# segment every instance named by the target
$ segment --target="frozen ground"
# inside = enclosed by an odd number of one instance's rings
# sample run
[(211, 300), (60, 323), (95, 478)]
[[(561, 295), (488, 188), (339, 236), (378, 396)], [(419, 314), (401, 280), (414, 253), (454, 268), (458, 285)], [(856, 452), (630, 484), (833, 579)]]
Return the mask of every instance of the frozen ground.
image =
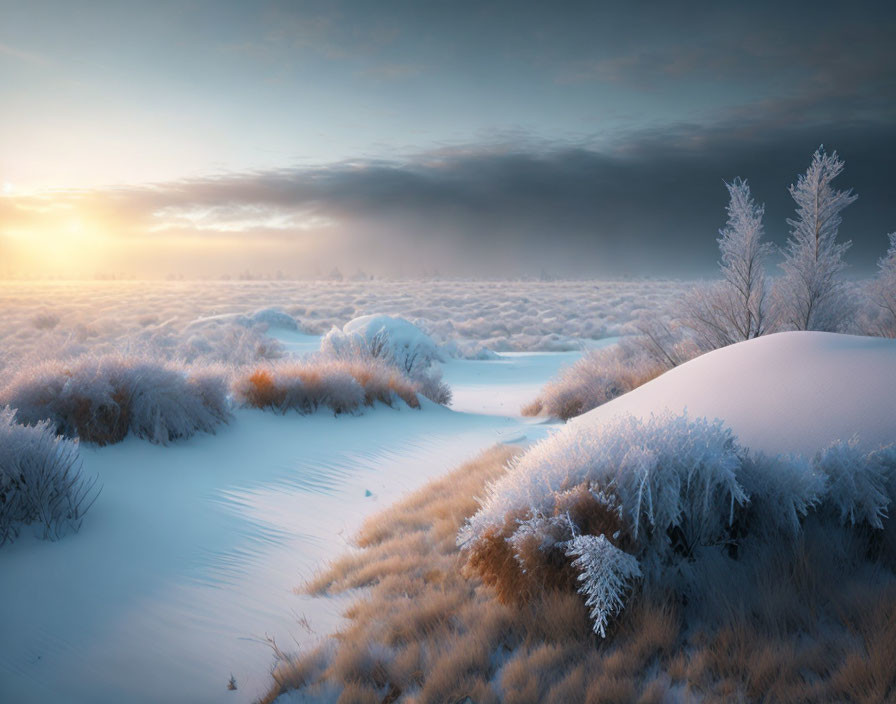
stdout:
[[(364, 517), (496, 442), (522, 442), (543, 436), (551, 427), (518, 418), (519, 406), (564, 364), (574, 360), (579, 353), (515, 354), (488, 361), (451, 360), (444, 370), (457, 395), (456, 411), (428, 404), (421, 410), (379, 408), (360, 417), (303, 416), (244, 411), (218, 433), (161, 448), (132, 438), (112, 447), (82, 449), (86, 472), (99, 474), (104, 488), (80, 532), (53, 543), (23, 538), (0, 552), (0, 701), (102, 704), (106, 702), (250, 702), (265, 689), (273, 654), (264, 640), (269, 635), (286, 651), (333, 631), (345, 602), (296, 595), (292, 590), (322, 564), (343, 551)], [(314, 349), (320, 338), (279, 329), (276, 334), (288, 349), (300, 354)], [(225, 689), (232, 673), (239, 690)]]

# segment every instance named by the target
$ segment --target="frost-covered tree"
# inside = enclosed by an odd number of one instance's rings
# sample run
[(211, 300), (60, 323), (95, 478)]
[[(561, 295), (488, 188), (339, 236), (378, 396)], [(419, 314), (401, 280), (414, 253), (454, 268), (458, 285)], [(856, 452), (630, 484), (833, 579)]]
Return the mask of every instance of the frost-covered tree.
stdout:
[(719, 230), (720, 267), (723, 281), (715, 285), (696, 289), (686, 299), (686, 323), (695, 333), (702, 348), (713, 349), (757, 337), (769, 331), (770, 321), (764, 264), (772, 246), (762, 242), (764, 206), (755, 204), (747, 180), (737, 178), (731, 183), (726, 183), (730, 198), (727, 208), (728, 219), (725, 227)]
[(835, 151), (828, 155), (821, 145), (813, 156), (809, 169), (788, 189), (796, 204), (796, 218), (786, 220), (791, 228), (790, 237), (784, 250), (783, 275), (776, 289), (776, 297), (783, 324), (797, 330), (835, 331), (842, 328), (847, 314), (844, 285), (841, 275), (845, 265), (842, 257), (852, 243), (836, 241), (842, 219), (840, 212), (857, 198), (851, 189), (843, 191), (833, 189), (831, 183), (843, 170), (844, 164)]
[(880, 316), (877, 326), (877, 333), (887, 337), (896, 338), (896, 231), (888, 235), (890, 244), (886, 255), (878, 261), (878, 274), (871, 286), (871, 300), (878, 309)]

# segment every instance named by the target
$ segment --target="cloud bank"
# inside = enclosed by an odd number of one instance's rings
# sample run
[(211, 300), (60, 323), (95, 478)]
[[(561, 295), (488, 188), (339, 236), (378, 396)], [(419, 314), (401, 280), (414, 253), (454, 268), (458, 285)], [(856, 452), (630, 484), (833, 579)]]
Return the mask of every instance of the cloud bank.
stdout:
[(137, 187), (58, 192), (51, 195), (0, 198), (3, 232), (25, 231), (77, 216), (104, 230), (112, 267), (142, 275), (175, 273), (211, 275), (244, 269), (302, 275), (339, 266), (348, 274), (356, 268), (379, 274), (413, 274), (437, 270), (444, 275), (513, 276), (549, 272), (560, 275), (710, 275), (717, 257), (715, 238), (724, 221), (726, 197), (723, 181), (740, 175), (749, 179), (757, 199), (767, 204), (766, 229), (771, 240), (783, 244), (792, 207), (786, 188), (807, 165), (812, 151), (821, 143), (840, 152), (848, 166), (838, 186), (855, 188), (861, 198), (845, 214), (842, 236), (855, 242), (849, 256), (857, 273), (869, 272), (885, 247), (885, 234), (896, 228), (896, 203), (892, 197), (891, 163), (896, 150), (896, 132), (888, 126), (870, 125), (790, 129), (711, 128), (682, 125), (633, 134), (610, 149), (523, 143), (447, 148), (397, 159), (342, 162), (329, 165), (242, 173)]

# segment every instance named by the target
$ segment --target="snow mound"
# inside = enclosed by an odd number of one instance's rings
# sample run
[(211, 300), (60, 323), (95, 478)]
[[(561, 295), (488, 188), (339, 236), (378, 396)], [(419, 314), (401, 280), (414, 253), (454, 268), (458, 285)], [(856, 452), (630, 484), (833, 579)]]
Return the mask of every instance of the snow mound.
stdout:
[(261, 323), (266, 325), (270, 328), (275, 328), (294, 331), (298, 331), (299, 329), (297, 322), (292, 316), (278, 308), (267, 308), (256, 311), (251, 317), (251, 321), (255, 323)]
[(522, 455), (488, 490), (479, 510), (460, 531), (457, 543), (469, 553), (469, 564), (488, 583), (516, 593), (536, 593), (546, 584), (543, 575), (572, 557), (571, 567), (578, 572), (577, 589), (586, 598), (595, 632), (605, 638), (608, 624), (620, 613), (637, 582), (682, 594), (705, 594), (715, 580), (696, 576), (709, 565), (760, 564), (767, 549), (796, 539), (809, 518), (839, 536), (853, 526), (884, 531), (896, 490), (896, 372), (896, 341), (819, 333), (787, 333), (742, 343), (704, 355), (578, 418)]
[(618, 416), (630, 414), (642, 418), (665, 411), (679, 413), (686, 410), (691, 418), (721, 419), (747, 448), (769, 454), (796, 453), (811, 455), (835, 441), (846, 441), (856, 436), (860, 448), (871, 449), (896, 441), (896, 340), (814, 332), (787, 332), (758, 338), (711, 352), (669, 371), (656, 379), (569, 422), (569, 432), (588, 432)]

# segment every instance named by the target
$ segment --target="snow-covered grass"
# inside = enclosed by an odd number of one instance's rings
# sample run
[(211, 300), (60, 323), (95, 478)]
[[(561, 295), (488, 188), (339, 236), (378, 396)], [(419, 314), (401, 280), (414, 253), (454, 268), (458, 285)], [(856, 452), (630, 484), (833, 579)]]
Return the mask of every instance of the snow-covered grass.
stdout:
[(491, 487), (480, 511), (467, 523), (458, 541), (470, 551), (470, 565), (507, 600), (523, 599), (546, 588), (576, 585), (589, 602), (596, 632), (605, 637), (609, 622), (622, 610), (634, 584), (683, 594), (706, 585), (693, 585), (685, 573), (703, 559), (722, 560), (725, 555), (748, 561), (763, 541), (797, 540), (806, 516), (833, 517), (844, 530), (857, 526), (883, 531), (889, 505), (896, 496), (896, 444), (868, 452), (851, 443), (838, 442), (819, 451), (811, 460), (793, 456), (771, 458), (749, 453), (719, 421), (691, 420), (684, 416), (658, 416), (645, 421), (626, 416), (584, 432), (560, 432), (529, 451), (506, 476)]
[(0, 389), (0, 404), (16, 408), (19, 422), (32, 424), (47, 420), (58, 433), (100, 445), (119, 442), (129, 433), (156, 443), (164, 444), (202, 432), (211, 433), (230, 416), (226, 375), (205, 369), (190, 370), (170, 362), (161, 362), (112, 354), (98, 357), (83, 356), (71, 361), (48, 361), (24, 368)]
[[(485, 704), (504, 702), (646, 702), (775, 700), (784, 702), (887, 701), (896, 689), (891, 657), (896, 656), (896, 531), (891, 527), (875, 537), (864, 528), (845, 529), (816, 515), (805, 521), (799, 541), (766, 541), (751, 560), (724, 557), (694, 561), (684, 572), (705, 588), (690, 590), (687, 603), (665, 589), (640, 588), (613, 622), (607, 639), (593, 634), (588, 605), (569, 585), (554, 585), (507, 600), (464, 568), (465, 558), (453, 539), (488, 483), (506, 475), (516, 453), (497, 447), (364, 523), (358, 538), (360, 548), (332, 564), (305, 585), (308, 591), (334, 596), (365, 588), (346, 613), (349, 622), (337, 635), (295, 655), (279, 652), (271, 689), (262, 702), (389, 701), (431, 703), (467, 700)], [(579, 537), (570, 548), (600, 561), (603, 555)]]
[[(270, 635), (280, 647), (308, 646), (338, 627), (347, 599), (317, 599), (292, 593), (298, 581), (338, 554), (364, 518), (497, 442), (519, 442), (544, 435), (553, 426), (510, 417), (518, 404), (499, 414), (490, 405), (503, 396), (525, 397), (551, 375), (558, 364), (554, 357), (569, 360), (574, 353), (509, 355), (498, 361), (448, 360), (446, 369), (464, 402), (460, 413), (421, 400), (422, 411), (411, 410), (404, 402), (363, 409), (363, 413), (337, 416), (324, 411), (300, 417), (235, 407), (232, 420), (212, 435), (199, 434), (163, 447), (131, 436), (111, 446), (80, 445), (85, 475), (98, 477), (103, 489), (78, 533), (52, 543), (35, 541), (28, 531), (0, 550), (0, 691), (10, 701), (88, 703), (186, 701), (198, 704), (253, 702), (269, 685)], [(488, 386), (491, 364), (500, 366), (500, 380)], [(232, 672), (239, 689), (226, 690)], [(478, 413), (478, 405), (488, 406), (489, 414)], [(456, 364), (464, 374), (452, 374)]]
[[(361, 551), (339, 561), (311, 583), (312, 590), (334, 593), (366, 585), (371, 591), (348, 611), (349, 627), (313, 652), (281, 661), (271, 697), (297, 687), (281, 701), (313, 701), (320, 696), (424, 702), (471, 698), (475, 701), (663, 701), (689, 698), (738, 700), (772, 696), (776, 701), (884, 701), (896, 694), (896, 674), (889, 663), (896, 634), (896, 523), (888, 518), (896, 489), (896, 419), (891, 412), (896, 382), (896, 342), (817, 333), (788, 333), (757, 339), (704, 355), (576, 419), (504, 467), (508, 455), (486, 456), (369, 523), (360, 536)], [(477, 511), (469, 495), (485, 495)]]
[(56, 435), (50, 422), (43, 421), (34, 425), (24, 425), (16, 422), (15, 411), (7, 407), (0, 409), (0, 546), (16, 538), (24, 526), (36, 526), (39, 537), (55, 540), (68, 530), (78, 530), (85, 512), (96, 497), (95, 479), (87, 479), (82, 474), (77, 442)]
[(309, 414), (326, 406), (336, 414), (353, 412), (363, 406), (370, 406), (377, 402), (391, 406), (399, 399), (412, 408), (421, 407), (417, 395), (420, 387), (398, 368), (376, 359), (317, 359), (310, 361), (285, 361), (238, 372), (233, 383), (233, 388), (236, 402), (247, 406), (284, 412), (291, 410)]

